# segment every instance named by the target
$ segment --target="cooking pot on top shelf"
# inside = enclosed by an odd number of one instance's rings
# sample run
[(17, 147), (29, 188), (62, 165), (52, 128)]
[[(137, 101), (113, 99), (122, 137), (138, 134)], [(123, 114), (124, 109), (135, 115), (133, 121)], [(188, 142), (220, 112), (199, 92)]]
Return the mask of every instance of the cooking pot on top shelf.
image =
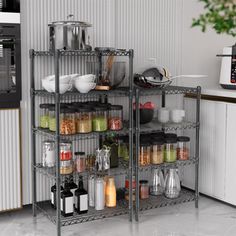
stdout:
[[(50, 44), (50, 50), (62, 49), (67, 50), (90, 50), (92, 49), (90, 45), (89, 44), (88, 27), (89, 27), (93, 26), (89, 23), (80, 21), (69, 20), (67, 21), (55, 21), (48, 25), (49, 26)], [(73, 15), (70, 15), (66, 18), (70, 18), (74, 16)]]

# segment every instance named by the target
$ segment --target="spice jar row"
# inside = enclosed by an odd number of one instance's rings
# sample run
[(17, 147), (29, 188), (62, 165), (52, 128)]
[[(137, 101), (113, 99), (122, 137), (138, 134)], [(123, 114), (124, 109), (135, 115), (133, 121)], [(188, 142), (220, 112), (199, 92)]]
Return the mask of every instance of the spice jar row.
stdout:
[[(60, 142), (60, 151), (59, 153), (60, 157), (60, 174), (65, 175), (72, 174), (73, 172), (77, 173), (81, 173), (87, 171), (106, 171), (112, 168), (118, 167), (118, 146), (115, 142), (113, 143), (109, 143), (105, 140), (102, 149), (97, 148), (95, 151), (95, 154), (86, 155), (85, 152), (78, 151), (73, 153), (72, 148), (72, 142)], [(55, 142), (50, 140), (43, 141), (43, 145), (42, 166), (45, 167), (55, 167), (55, 159), (56, 151)]]
[[(84, 182), (82, 176), (79, 177), (79, 182), (77, 186), (72, 177), (71, 177), (65, 181), (64, 187), (60, 186), (61, 196), (61, 214), (66, 217), (72, 216), (75, 212), (79, 214), (84, 214), (88, 212), (88, 206), (93, 207), (97, 210), (102, 210), (106, 207), (116, 207), (117, 202), (116, 199), (116, 189), (114, 177), (110, 176), (100, 177), (99, 176), (95, 177), (95, 175), (91, 175), (88, 177), (87, 190), (84, 187)], [(57, 189), (56, 184), (51, 187), (51, 206), (55, 209), (57, 208), (56, 197), (56, 193)]]
[[(60, 104), (60, 134), (69, 135), (79, 133), (102, 132), (109, 130), (117, 131), (123, 129), (123, 107), (120, 105), (116, 105), (96, 103), (91, 104), (91, 103), (73, 103), (69, 104)], [(54, 132), (56, 131), (56, 125), (55, 104), (40, 104), (40, 128), (47, 129)]]
[(150, 137), (144, 136), (141, 137), (140, 147), (139, 154), (139, 165), (142, 166), (146, 166), (152, 164), (161, 164), (165, 162), (169, 163), (174, 162), (177, 160), (185, 161), (189, 159), (190, 153), (190, 138), (186, 136), (181, 136), (177, 137), (177, 135), (173, 133), (164, 133), (162, 132), (155, 135), (155, 134)]

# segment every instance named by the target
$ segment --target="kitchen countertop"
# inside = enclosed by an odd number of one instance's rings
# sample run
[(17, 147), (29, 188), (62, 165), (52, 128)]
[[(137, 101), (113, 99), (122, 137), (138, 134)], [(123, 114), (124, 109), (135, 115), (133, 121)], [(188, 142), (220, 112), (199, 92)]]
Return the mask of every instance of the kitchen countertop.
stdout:
[(217, 85), (214, 87), (202, 87), (202, 95), (216, 96), (219, 97), (236, 98), (236, 90), (232, 90), (220, 88), (222, 87), (219, 84), (217, 87)]

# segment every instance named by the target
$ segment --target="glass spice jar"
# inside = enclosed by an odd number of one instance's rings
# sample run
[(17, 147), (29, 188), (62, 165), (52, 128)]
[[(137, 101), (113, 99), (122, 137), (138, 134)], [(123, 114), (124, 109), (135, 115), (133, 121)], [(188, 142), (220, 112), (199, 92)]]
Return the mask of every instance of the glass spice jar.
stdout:
[(52, 104), (40, 104), (40, 128), (47, 129), (49, 128), (49, 109)]
[(75, 162), (76, 168), (76, 172), (81, 173), (85, 171), (86, 169), (86, 159), (85, 152), (76, 152), (74, 153), (75, 157)]
[(105, 106), (97, 106), (99, 107), (94, 107), (94, 112), (92, 121), (92, 125), (93, 131), (101, 132), (106, 131), (107, 131), (108, 127), (108, 108)]
[(60, 145), (60, 159), (61, 161), (65, 161), (72, 160), (72, 142), (68, 142), (70, 141), (66, 142), (61, 142)]
[(154, 139), (154, 141), (152, 143), (151, 161), (151, 164), (162, 164), (164, 161), (164, 143), (165, 143), (163, 139)]
[(88, 108), (89, 107), (86, 107), (82, 108), (78, 108), (76, 114), (76, 129), (77, 133), (88, 133), (92, 132), (92, 109)]
[(177, 138), (171, 137), (167, 138), (165, 140), (164, 159), (164, 161), (167, 162), (175, 162), (177, 158), (177, 151), (176, 153), (177, 147)]
[(111, 105), (109, 108), (109, 118), (108, 122), (109, 130), (121, 130), (123, 127), (123, 106), (119, 105)]
[(55, 110), (55, 106), (50, 106), (49, 109), (49, 130), (55, 132), (56, 130), (56, 123)]
[(68, 160), (66, 161), (60, 161), (60, 174), (65, 175), (73, 173), (73, 164), (72, 160)]
[(60, 134), (68, 135), (77, 133), (76, 132), (76, 128), (75, 115), (75, 111), (74, 109), (66, 108), (61, 108), (60, 111)]
[(86, 162), (86, 169), (89, 171), (93, 171), (95, 167), (95, 164), (96, 156), (92, 154), (91, 155), (87, 155)]
[(148, 199), (149, 197), (149, 188), (148, 181), (146, 180), (140, 180), (139, 183), (139, 193), (140, 199)]
[(184, 160), (182, 161), (189, 160), (190, 152), (190, 138), (186, 136), (179, 136), (177, 139), (178, 142), (177, 147), (178, 145), (177, 150), (177, 159), (180, 160)]
[(142, 141), (140, 145), (139, 163), (140, 166), (145, 166), (150, 165), (151, 155), (151, 148), (150, 143), (146, 140), (147, 141)]

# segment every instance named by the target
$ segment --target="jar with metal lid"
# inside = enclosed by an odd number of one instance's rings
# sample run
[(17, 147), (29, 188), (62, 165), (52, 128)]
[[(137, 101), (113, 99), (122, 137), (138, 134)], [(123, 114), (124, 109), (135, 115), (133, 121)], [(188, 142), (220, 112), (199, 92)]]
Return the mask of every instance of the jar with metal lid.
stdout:
[(86, 169), (86, 159), (85, 152), (76, 152), (74, 153), (75, 157), (75, 160), (76, 172), (80, 173), (85, 171)]
[(180, 160), (188, 160), (190, 155), (190, 138), (186, 136), (179, 136), (177, 139), (178, 142), (177, 147), (178, 145), (177, 150), (177, 159)]
[(52, 104), (40, 104), (40, 128), (48, 129), (49, 127), (49, 109)]
[(68, 142), (70, 141), (66, 142), (61, 142), (60, 145), (60, 159), (61, 161), (65, 161), (72, 160), (72, 142)]
[(94, 112), (92, 122), (93, 131), (101, 132), (106, 131), (107, 131), (108, 127), (108, 110), (107, 106), (97, 106), (99, 107), (94, 107)]
[(75, 134), (76, 132), (76, 126), (75, 115), (75, 111), (74, 109), (66, 108), (61, 108), (60, 111), (60, 134), (70, 135), (71, 134)]
[(140, 148), (139, 161), (139, 165), (142, 166), (146, 166), (150, 164), (151, 158), (151, 146), (149, 141), (147, 140), (143, 140), (142, 142), (141, 140)]
[(55, 109), (55, 104), (53, 107), (53, 105), (49, 107), (49, 130), (55, 132), (56, 130), (56, 124)]
[(55, 142), (50, 140), (45, 140), (47, 141), (43, 141), (42, 145), (43, 155), (42, 160), (43, 158), (42, 163), (44, 167), (54, 167), (55, 165)]
[(119, 105), (111, 105), (109, 108), (109, 118), (108, 122), (109, 130), (121, 130), (123, 127), (123, 106)]
[(139, 193), (140, 199), (148, 199), (149, 197), (149, 188), (148, 181), (146, 180), (140, 180), (139, 183)]
[(65, 175), (73, 173), (73, 164), (72, 160), (67, 160), (65, 161), (60, 161), (60, 174)]
[(177, 138), (173, 137), (166, 137), (165, 142), (164, 157), (164, 161), (167, 162), (175, 162), (177, 158)]
[(151, 160), (151, 164), (162, 164), (164, 161), (164, 145), (165, 141), (162, 139), (157, 139), (157, 138), (152, 141), (152, 147)]
[(81, 107), (83, 108), (78, 108), (76, 114), (76, 129), (77, 133), (88, 133), (92, 132), (92, 109), (88, 107)]
[[(129, 190), (130, 186), (129, 182), (130, 182), (128, 177), (127, 175), (127, 179), (125, 181), (125, 198), (128, 202), (129, 200)], [(132, 178), (132, 201), (135, 201), (135, 193), (136, 183), (134, 175)]]

